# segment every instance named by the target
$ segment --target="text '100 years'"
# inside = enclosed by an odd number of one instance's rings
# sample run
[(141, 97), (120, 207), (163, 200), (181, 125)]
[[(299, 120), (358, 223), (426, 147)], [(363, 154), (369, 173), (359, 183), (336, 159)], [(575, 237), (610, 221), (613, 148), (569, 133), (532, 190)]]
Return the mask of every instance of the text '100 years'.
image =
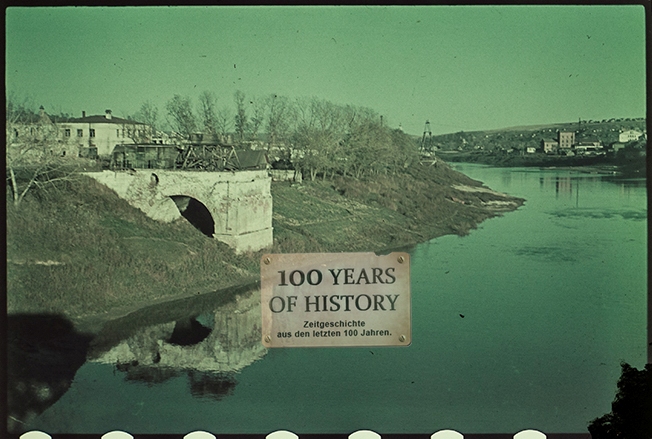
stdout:
[(405, 253), (393, 253), (389, 255), (378, 256), (372, 253), (288, 254), (264, 255), (261, 261), (261, 297), (263, 344), (269, 347), (348, 346), (404, 346), (410, 343), (411, 322), (409, 272), (409, 255)]

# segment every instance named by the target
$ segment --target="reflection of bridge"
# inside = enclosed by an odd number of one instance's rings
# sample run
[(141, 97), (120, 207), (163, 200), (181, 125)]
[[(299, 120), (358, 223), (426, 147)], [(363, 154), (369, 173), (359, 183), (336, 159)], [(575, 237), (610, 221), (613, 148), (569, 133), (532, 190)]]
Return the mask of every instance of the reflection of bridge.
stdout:
[[(234, 300), (223, 304), (229, 292), (222, 291), (211, 294), (219, 303), (213, 304), (218, 308), (212, 309), (210, 296), (185, 299), (140, 310), (136, 317), (128, 316), (106, 325), (102, 332), (94, 342), (94, 346), (88, 356), (91, 361), (103, 363), (123, 365), (138, 364), (141, 376), (146, 376), (147, 372), (167, 368), (214, 373), (226, 373), (238, 371), (260, 359), (266, 354), (267, 350), (261, 343), (261, 326), (260, 289), (246, 286), (232, 290), (229, 294), (236, 294)], [(163, 323), (155, 322), (159, 318), (165, 319), (166, 310), (177, 315), (171, 316), (174, 320)], [(142, 324), (145, 320), (145, 326), (129, 328), (134, 322)], [(204, 308), (201, 314), (191, 313), (194, 308)], [(186, 310), (192, 314), (186, 316)]]
[(210, 172), (138, 169), (140, 170), (92, 172), (85, 174), (114, 190), (118, 195), (156, 220), (169, 222), (183, 216), (204, 233), (228, 244), (238, 251), (255, 251), (270, 246), (272, 242), (272, 199), (270, 189), (271, 180), (267, 172), (262, 170), (231, 172)]

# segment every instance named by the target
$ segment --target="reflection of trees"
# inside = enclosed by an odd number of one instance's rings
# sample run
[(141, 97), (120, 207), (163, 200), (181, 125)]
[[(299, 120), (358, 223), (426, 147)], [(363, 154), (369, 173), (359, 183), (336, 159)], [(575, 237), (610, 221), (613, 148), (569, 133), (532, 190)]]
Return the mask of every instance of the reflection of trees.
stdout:
[(125, 380), (147, 383), (148, 385), (159, 384), (169, 380), (169, 379), (181, 376), (181, 371), (171, 368), (156, 368), (145, 366), (140, 366), (136, 361), (131, 363), (117, 364), (116, 367), (117, 370), (126, 374)]
[(201, 398), (206, 397), (219, 400), (232, 394), (237, 382), (233, 376), (229, 374), (214, 374), (190, 370), (188, 373), (191, 394), (195, 397)]
[(191, 396), (199, 398), (208, 398), (219, 400), (232, 394), (237, 382), (233, 374), (225, 373), (215, 373), (203, 371), (191, 370), (184, 370), (168, 367), (158, 367), (150, 365), (141, 365), (135, 361), (128, 363), (120, 363), (115, 366), (116, 370), (125, 374), (124, 380), (128, 381), (144, 383), (150, 386), (161, 384), (173, 378), (180, 377), (187, 373)]
[(7, 320), (7, 429), (11, 432), (24, 431), (24, 426), (58, 400), (68, 389), (77, 371), (85, 361), (90, 337), (76, 332), (70, 322), (57, 315), (9, 315)]

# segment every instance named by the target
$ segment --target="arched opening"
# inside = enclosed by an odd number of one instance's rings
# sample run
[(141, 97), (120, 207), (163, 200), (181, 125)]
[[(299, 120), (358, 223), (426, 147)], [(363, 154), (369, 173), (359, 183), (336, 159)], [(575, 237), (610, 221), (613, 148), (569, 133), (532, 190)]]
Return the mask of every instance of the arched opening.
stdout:
[[(172, 334), (167, 341), (172, 344), (183, 346), (191, 346), (199, 343), (205, 339), (209, 335), (212, 330), (212, 326), (206, 324), (207, 322), (202, 320), (199, 316), (191, 317), (177, 320)], [(200, 323), (203, 321), (204, 324)]]
[(194, 198), (186, 196), (179, 195), (170, 197), (174, 201), (182, 216), (187, 219), (190, 223), (208, 237), (213, 237), (215, 230), (215, 224), (212, 216), (210, 212), (204, 204)]

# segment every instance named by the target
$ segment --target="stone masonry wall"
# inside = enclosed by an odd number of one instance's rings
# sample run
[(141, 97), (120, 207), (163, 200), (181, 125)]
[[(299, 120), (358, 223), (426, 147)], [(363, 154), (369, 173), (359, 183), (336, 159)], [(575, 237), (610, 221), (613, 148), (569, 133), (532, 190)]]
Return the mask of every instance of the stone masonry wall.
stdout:
[(194, 198), (204, 204), (211, 214), (215, 223), (215, 232), (214, 237), (232, 246), (238, 252), (259, 250), (272, 245), (272, 198), (270, 190), (271, 179), (266, 171), (213, 172), (158, 170), (139, 169), (130, 171), (116, 171), (90, 172), (85, 174), (112, 189), (122, 198), (141, 210), (155, 220), (169, 222), (178, 219), (181, 215), (171, 196), (185, 196)]

